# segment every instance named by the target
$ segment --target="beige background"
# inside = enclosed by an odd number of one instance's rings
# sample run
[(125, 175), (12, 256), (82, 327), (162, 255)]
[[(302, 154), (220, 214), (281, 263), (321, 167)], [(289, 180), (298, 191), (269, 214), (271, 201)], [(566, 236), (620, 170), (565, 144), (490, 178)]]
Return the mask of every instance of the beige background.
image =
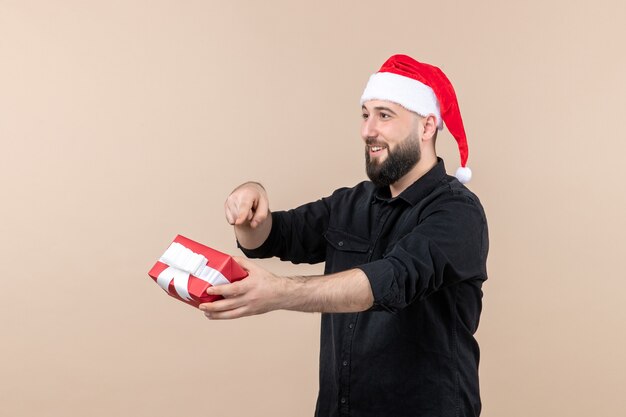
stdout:
[[(272, 209), (288, 208), (327, 195), (339, 186), (355, 184), (364, 178), (358, 99), (368, 78), (390, 54), (401, 52), (441, 66), (455, 84), (470, 141), (470, 161), (475, 177), (470, 186), (482, 199), (490, 220), (491, 248), (481, 327), (477, 336), (482, 346), (481, 379), (485, 417), (572, 416), (613, 416), (626, 414), (625, 258), (624, 115), (626, 109), (624, 1), (429, 2), (405, 1), (50, 1), (0, 0), (0, 253), (2, 266), (0, 296), (0, 416), (312, 416), (317, 389), (318, 315), (280, 312), (229, 322), (208, 322), (201, 313), (169, 298), (147, 277), (147, 271), (177, 232), (237, 255), (232, 232), (223, 217), (222, 202), (233, 187), (248, 178), (263, 181), (270, 193)], [(438, 142), (450, 172), (457, 167), (458, 153), (447, 131)], [(322, 266), (298, 267), (267, 260), (264, 265), (279, 273), (318, 273)]]

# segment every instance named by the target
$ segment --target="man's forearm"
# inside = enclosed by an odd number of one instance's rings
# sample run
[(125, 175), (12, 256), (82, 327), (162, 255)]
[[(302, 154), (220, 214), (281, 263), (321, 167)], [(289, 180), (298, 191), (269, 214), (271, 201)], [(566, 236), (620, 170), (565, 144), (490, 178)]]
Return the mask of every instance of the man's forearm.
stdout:
[(311, 312), (338, 313), (358, 312), (366, 310), (373, 305), (373, 295), (369, 281), (363, 271), (359, 269), (352, 269), (343, 272), (321, 276), (297, 277), (286, 277), (284, 292), (281, 296), (284, 301), (283, 309), (296, 311)]
[(225, 298), (200, 305), (208, 319), (230, 319), (259, 314), (281, 309), (308, 312), (341, 313), (365, 311), (373, 305), (374, 298), (368, 278), (362, 270), (355, 269), (324, 276), (298, 277), (282, 277), (273, 274), (245, 258), (235, 257), (236, 262), (240, 264), (249, 274), (247, 278), (230, 284), (212, 286), (207, 289), (207, 294), (219, 295)]

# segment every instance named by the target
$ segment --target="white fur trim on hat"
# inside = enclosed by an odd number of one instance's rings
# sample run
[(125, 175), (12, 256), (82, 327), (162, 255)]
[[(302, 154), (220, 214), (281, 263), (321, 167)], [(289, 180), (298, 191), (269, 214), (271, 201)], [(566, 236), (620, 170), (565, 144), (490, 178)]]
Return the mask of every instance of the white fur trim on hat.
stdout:
[(381, 100), (390, 101), (398, 104), (413, 112), (425, 117), (432, 114), (437, 118), (437, 124), (440, 131), (443, 127), (443, 122), (440, 113), (440, 105), (432, 88), (414, 79), (387, 72), (380, 72), (372, 75), (369, 80), (360, 101), (361, 105), (370, 100)]

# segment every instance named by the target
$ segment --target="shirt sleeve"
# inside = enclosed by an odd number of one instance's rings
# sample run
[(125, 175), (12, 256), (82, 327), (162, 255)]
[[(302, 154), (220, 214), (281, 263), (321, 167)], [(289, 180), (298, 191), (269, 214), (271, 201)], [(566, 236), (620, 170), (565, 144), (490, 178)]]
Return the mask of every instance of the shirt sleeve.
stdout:
[(416, 227), (403, 237), (385, 253), (382, 259), (358, 266), (368, 276), (374, 297), (374, 309), (402, 309), (413, 302), (424, 298), (442, 288), (466, 280), (476, 279), (482, 281), (486, 279), (486, 259), (488, 248), (487, 226), (483, 210), (479, 202), (465, 195), (451, 195), (434, 207)]
[(266, 241), (258, 248), (251, 250), (243, 248), (238, 242), (238, 246), (247, 257), (258, 258), (278, 257), (282, 260), (294, 263), (317, 263), (325, 260), (326, 242), (323, 234), (328, 226), (330, 207), (329, 198), (324, 198), (317, 201), (303, 205), (293, 210), (272, 212), (272, 228)]

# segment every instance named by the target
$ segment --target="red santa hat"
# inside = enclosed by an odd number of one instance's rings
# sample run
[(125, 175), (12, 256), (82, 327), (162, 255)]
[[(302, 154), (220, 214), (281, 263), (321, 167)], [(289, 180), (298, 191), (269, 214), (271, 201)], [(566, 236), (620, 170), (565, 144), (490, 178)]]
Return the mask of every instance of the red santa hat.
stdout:
[(468, 155), (468, 146), (465, 132), (455, 92), (451, 83), (443, 72), (438, 68), (429, 64), (421, 63), (406, 55), (394, 55), (383, 64), (379, 71), (371, 76), (361, 98), (361, 105), (370, 100), (382, 100), (394, 102), (422, 116), (434, 115), (436, 117), (438, 129), (442, 130), (444, 123), (457, 142), (460, 155), (461, 165), (457, 170), (455, 176), (463, 183), (467, 183), (471, 178), (471, 170), (466, 166)]

